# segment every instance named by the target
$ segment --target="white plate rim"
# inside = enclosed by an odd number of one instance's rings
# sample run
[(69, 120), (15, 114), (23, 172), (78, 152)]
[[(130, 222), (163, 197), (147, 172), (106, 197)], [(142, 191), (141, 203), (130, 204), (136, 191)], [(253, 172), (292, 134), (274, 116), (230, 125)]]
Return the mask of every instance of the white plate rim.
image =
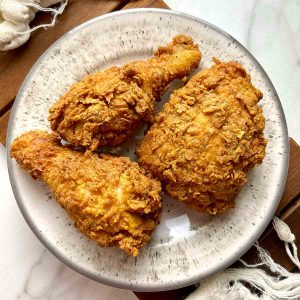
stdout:
[[(78, 26), (66, 33), (51, 45), (40, 57), (35, 63), (24, 80), (18, 92), (10, 115), (7, 133), (7, 163), (9, 176), (13, 192), (20, 210), (25, 220), (33, 232), (41, 242), (55, 257), (68, 266), (79, 273), (91, 279), (114, 287), (138, 291), (145, 291), (150, 292), (170, 290), (180, 288), (194, 284), (212, 275), (225, 269), (247, 252), (253, 244), (254, 244), (264, 231), (274, 215), (284, 190), (285, 185), (288, 172), (289, 160), (289, 143), (287, 125), (283, 109), (276, 90), (267, 74), (263, 68), (253, 55), (238, 41), (228, 33), (216, 26), (200, 18), (176, 11), (164, 9), (150, 8), (139, 8), (133, 9), (123, 10), (106, 14), (92, 19)], [(242, 48), (253, 61), (261, 72), (272, 89), (278, 100), (278, 107), (280, 115), (282, 121), (281, 125), (285, 142), (282, 158), (281, 178), (282, 178), (281, 184), (277, 188), (276, 199), (273, 199), (273, 206), (265, 217), (261, 224), (257, 228), (256, 232), (240, 250), (222, 261), (219, 265), (202, 274), (189, 277), (183, 280), (175, 281), (170, 284), (167, 283), (157, 286), (146, 284), (139, 284), (133, 285), (129, 282), (120, 282), (117, 277), (113, 280), (97, 276), (88, 272), (76, 264), (69, 258), (58, 253), (55, 248), (44, 238), (44, 234), (39, 231), (25, 207), (22, 198), (19, 187), (16, 184), (13, 161), (10, 157), (9, 151), (12, 141), (12, 124), (17, 108), (20, 96), (26, 88), (28, 82), (38, 65), (51, 50), (65, 39), (67, 35), (72, 35), (98, 21), (120, 15), (141, 12), (157, 12), (169, 15), (178, 15), (201, 23), (215, 30), (233, 40), (238, 46)]]

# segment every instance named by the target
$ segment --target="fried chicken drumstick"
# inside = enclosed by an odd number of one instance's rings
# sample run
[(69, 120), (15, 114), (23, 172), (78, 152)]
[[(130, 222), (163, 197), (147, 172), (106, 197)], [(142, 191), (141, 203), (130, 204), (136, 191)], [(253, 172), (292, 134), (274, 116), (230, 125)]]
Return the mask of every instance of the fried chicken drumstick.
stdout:
[(246, 182), (247, 171), (256, 165), (261, 163), (265, 155), (266, 140), (263, 134), (265, 123), (261, 108), (257, 105), (263, 94), (251, 84), (251, 78), (240, 64), (233, 62), (223, 63), (214, 58), (215, 65), (198, 73), (182, 88), (174, 92), (157, 117), (155, 122), (139, 145), (136, 150), (141, 165), (162, 181), (164, 187), (171, 196), (183, 202), (197, 211), (213, 214), (227, 211), (235, 205), (234, 199), (241, 188)]
[(81, 146), (93, 150), (102, 145), (115, 146), (124, 142), (130, 137), (143, 120), (147, 122), (153, 118), (155, 107), (155, 102), (159, 100), (160, 96), (170, 82), (188, 75), (200, 63), (201, 53), (190, 37), (180, 35), (175, 37), (171, 43), (165, 47), (160, 47), (156, 52), (154, 57), (146, 61), (137, 61), (129, 63), (121, 67), (115, 67), (96, 73), (88, 75), (79, 82), (75, 83), (49, 110), (50, 114), (49, 119), (52, 130), (60, 134), (62, 138), (76, 146)]
[(130, 255), (137, 256), (141, 247), (149, 241), (151, 235), (159, 221), (161, 208), (160, 183), (149, 176), (135, 163), (126, 158), (78, 152), (66, 147), (61, 146), (60, 141), (55, 135), (40, 131), (31, 131), (16, 139), (11, 146), (10, 153), (24, 169), (28, 171), (33, 178), (41, 180), (48, 184), (58, 202), (65, 208), (69, 215), (75, 222), (75, 226), (83, 233), (103, 246), (117, 246)]

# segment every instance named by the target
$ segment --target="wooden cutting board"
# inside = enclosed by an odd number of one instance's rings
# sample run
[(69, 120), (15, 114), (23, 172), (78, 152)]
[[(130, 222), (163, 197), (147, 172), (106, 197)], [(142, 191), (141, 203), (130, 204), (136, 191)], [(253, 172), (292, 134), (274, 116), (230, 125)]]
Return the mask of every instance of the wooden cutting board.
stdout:
[[(59, 16), (57, 23), (53, 28), (48, 29), (46, 35), (43, 29), (38, 30), (33, 33), (29, 41), (24, 45), (17, 49), (6, 52), (0, 52), (0, 142), (5, 145), (6, 133), (10, 111), (17, 93), (25, 77), (35, 62), (48, 47), (65, 33), (80, 24), (90, 19), (103, 14), (123, 9), (143, 7), (169, 8), (163, 1), (147, 0), (131, 1), (109, 0), (69, 0), (69, 3), (63, 15)], [(289, 172), (287, 182), (284, 193), (278, 208), (276, 214), (290, 226), (295, 235), (298, 238), (297, 245), (300, 249), (300, 228), (299, 224), (300, 216), (300, 147), (290, 138), (290, 145), (291, 151)], [(278, 238), (271, 225), (267, 229), (259, 240), (260, 244), (267, 249), (275, 260), (292, 272), (294, 269), (293, 264), (289, 261), (284, 249), (284, 245)], [(144, 300), (148, 299), (167, 300), (182, 299), (190, 293), (195, 287), (191, 286), (182, 289), (164, 292), (152, 293), (135, 293), (139, 298)], [(33, 25), (44, 23), (50, 21), (51, 15), (44, 13), (38, 13), (32, 24)], [(256, 260), (256, 251), (252, 247), (243, 258), (250, 263)]]

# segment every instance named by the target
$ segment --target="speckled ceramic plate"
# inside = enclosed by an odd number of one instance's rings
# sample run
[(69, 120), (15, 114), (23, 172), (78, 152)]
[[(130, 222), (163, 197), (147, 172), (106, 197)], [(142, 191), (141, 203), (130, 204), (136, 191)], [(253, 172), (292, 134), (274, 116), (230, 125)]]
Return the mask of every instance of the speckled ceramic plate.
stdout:
[[(150, 243), (144, 247), (138, 258), (129, 257), (120, 250), (111, 248), (102, 248), (92, 241), (87, 239), (73, 227), (64, 210), (52, 199), (48, 188), (41, 183), (33, 180), (13, 161), (8, 158), (8, 165), (12, 186), (20, 208), (29, 225), (37, 236), (53, 254), (73, 269), (97, 281), (121, 288), (143, 291), (153, 291), (173, 289), (195, 283), (208, 276), (227, 267), (242, 255), (259, 237), (273, 216), (284, 187), (288, 163), (288, 137), (285, 119), (280, 102), (274, 88), (267, 75), (259, 64), (247, 50), (229, 35), (214, 26), (194, 17), (166, 10), (148, 9), (122, 11), (102, 16), (85, 23), (66, 34), (48, 49), (31, 70), (20, 90), (11, 115), (9, 127), (8, 148), (14, 138), (31, 129), (42, 129), (49, 130), (48, 109), (67, 89), (70, 85), (88, 73), (133, 60), (146, 58), (160, 45), (168, 43), (174, 35), (182, 33), (189, 35), (198, 43), (204, 56), (199, 69), (212, 65), (211, 57), (215, 56), (223, 60), (235, 60), (241, 62), (250, 73), (254, 84), (263, 91), (264, 97), (260, 104), (266, 117), (266, 125), (265, 134), (269, 140), (266, 157), (262, 165), (255, 168), (249, 175), (248, 183), (238, 196), (236, 208), (224, 215), (214, 217), (195, 213), (177, 202), (164, 196), (162, 219)], [(135, 159), (134, 152), (135, 139), (117, 151)], [(142, 138), (142, 130), (134, 139)], [(168, 99), (168, 95), (164, 95), (162, 104)]]

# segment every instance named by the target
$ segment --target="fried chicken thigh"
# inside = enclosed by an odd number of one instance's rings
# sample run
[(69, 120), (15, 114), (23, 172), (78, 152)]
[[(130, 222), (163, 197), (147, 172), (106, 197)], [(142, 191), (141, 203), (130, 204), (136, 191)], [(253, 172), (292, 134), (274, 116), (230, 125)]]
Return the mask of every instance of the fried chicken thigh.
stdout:
[(201, 53), (190, 37), (179, 35), (168, 45), (157, 50), (154, 57), (146, 61), (137, 61), (129, 63), (121, 67), (113, 67), (104, 71), (88, 75), (79, 82), (75, 83), (49, 110), (50, 114), (49, 119), (52, 130), (60, 134), (62, 138), (76, 146), (81, 146), (94, 150), (101, 145), (116, 146), (126, 141), (143, 121), (150, 122), (154, 116), (155, 103), (171, 81), (187, 76), (193, 69), (197, 67), (201, 58)]
[(263, 134), (265, 122), (261, 109), (258, 105), (259, 100), (263, 97), (262, 93), (252, 85), (250, 76), (239, 63), (231, 62), (223, 63), (214, 58), (215, 63), (211, 68), (203, 70), (196, 75), (182, 88), (175, 91), (156, 118), (155, 122), (139, 145), (136, 150), (141, 165), (162, 181), (164, 187), (171, 196), (198, 211), (213, 214), (224, 212), (234, 207), (236, 195), (247, 180), (247, 171), (256, 165), (261, 163), (265, 155), (266, 140)]
[(148, 175), (135, 163), (126, 158), (103, 155), (88, 152), (82, 153), (60, 145), (60, 141), (55, 135), (40, 131), (31, 131), (16, 139), (11, 146), (10, 153), (24, 169), (28, 171), (33, 178), (41, 180), (48, 184), (56, 199), (68, 213), (75, 222), (75, 226), (83, 233), (103, 246), (117, 246), (130, 255), (137, 256), (141, 247), (149, 241), (151, 235), (159, 221), (161, 206), (161, 200), (160, 195), (161, 187), (159, 182), (153, 179)]

